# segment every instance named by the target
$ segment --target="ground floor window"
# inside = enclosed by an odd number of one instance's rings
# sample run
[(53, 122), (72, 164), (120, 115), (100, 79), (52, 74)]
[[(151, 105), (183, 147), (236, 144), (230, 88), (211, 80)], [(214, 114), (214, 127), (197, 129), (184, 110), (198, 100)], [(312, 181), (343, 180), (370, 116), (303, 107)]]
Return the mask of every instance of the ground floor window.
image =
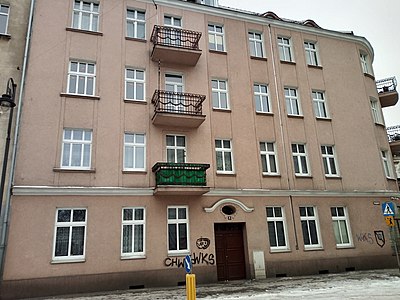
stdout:
[(130, 207), (122, 209), (122, 234), (121, 257), (141, 257), (145, 255), (145, 209), (141, 207)]
[(316, 208), (311, 206), (305, 207), (300, 207), (300, 214), (301, 224), (303, 235), (304, 245), (305, 249), (321, 248), (320, 237), (318, 225), (318, 221), (316, 212)]
[(189, 250), (189, 243), (188, 245), (189, 237), (189, 227), (188, 208), (185, 206), (169, 206), (167, 210), (168, 230), (168, 254), (179, 253), (187, 253)]
[(351, 237), (349, 233), (350, 230), (346, 207), (331, 207), (331, 213), (333, 225), (333, 229), (336, 241), (337, 248), (338, 247), (348, 247), (352, 246)]
[(287, 244), (286, 229), (286, 225), (284, 215), (284, 211), (282, 207), (266, 207), (267, 217), (267, 221), (269, 237), (270, 245), (271, 250), (287, 250), (288, 248)]

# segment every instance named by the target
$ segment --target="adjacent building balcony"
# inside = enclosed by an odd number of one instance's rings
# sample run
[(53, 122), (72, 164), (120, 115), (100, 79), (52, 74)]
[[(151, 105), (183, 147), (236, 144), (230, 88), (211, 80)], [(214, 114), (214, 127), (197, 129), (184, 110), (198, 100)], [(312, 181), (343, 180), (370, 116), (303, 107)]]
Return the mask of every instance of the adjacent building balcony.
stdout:
[(152, 61), (160, 61), (166, 63), (180, 64), (184, 65), (195, 66), (200, 58), (202, 52), (199, 48), (199, 41), (202, 34), (199, 32), (164, 26), (155, 25), (153, 29), (151, 40), (154, 45), (151, 55)]
[(157, 195), (201, 195), (209, 191), (209, 188), (206, 183), (206, 171), (210, 166), (209, 164), (187, 163), (176, 163), (158, 162), (153, 166), (152, 170), (155, 174), (156, 178), (156, 188), (154, 194)]
[(152, 103), (154, 106), (154, 115), (152, 119), (153, 125), (161, 126), (195, 128), (199, 127), (205, 120), (205, 115), (202, 114), (202, 104), (207, 96), (197, 94), (172, 92), (160, 90), (156, 90), (152, 98)]
[(397, 82), (395, 77), (390, 77), (392, 78), (388, 78), (376, 81), (376, 84), (380, 102), (381, 103), (381, 107), (387, 107), (396, 105), (398, 101), (398, 93), (396, 89), (397, 85)]

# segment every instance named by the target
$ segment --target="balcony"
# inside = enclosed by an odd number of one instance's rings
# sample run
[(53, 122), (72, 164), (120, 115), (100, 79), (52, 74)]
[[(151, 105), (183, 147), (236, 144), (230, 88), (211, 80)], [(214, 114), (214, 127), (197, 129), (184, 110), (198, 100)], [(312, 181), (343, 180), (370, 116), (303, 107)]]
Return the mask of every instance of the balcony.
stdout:
[(376, 81), (376, 84), (380, 102), (381, 102), (381, 106), (382, 108), (396, 105), (398, 101), (398, 93), (396, 89), (397, 83), (395, 76), (390, 78), (388, 78), (381, 80)]
[(154, 106), (154, 114), (152, 120), (153, 124), (157, 126), (161, 126), (195, 128), (199, 127), (205, 120), (205, 115), (202, 114), (202, 104), (207, 96), (203, 95), (186, 93), (179, 93), (160, 90), (156, 90), (153, 95), (152, 99), (152, 103)]
[(202, 52), (199, 48), (199, 41), (202, 34), (198, 32), (165, 26), (160, 26), (156, 25), (153, 29), (151, 40), (154, 45), (151, 55), (152, 61), (160, 61), (164, 63), (183, 64), (181, 65), (195, 66), (200, 58)]
[(206, 186), (206, 170), (211, 166), (208, 164), (186, 163), (176, 163), (158, 162), (153, 166), (152, 170), (155, 174), (156, 178), (156, 188), (154, 194), (157, 195), (201, 195), (209, 191), (209, 187)]

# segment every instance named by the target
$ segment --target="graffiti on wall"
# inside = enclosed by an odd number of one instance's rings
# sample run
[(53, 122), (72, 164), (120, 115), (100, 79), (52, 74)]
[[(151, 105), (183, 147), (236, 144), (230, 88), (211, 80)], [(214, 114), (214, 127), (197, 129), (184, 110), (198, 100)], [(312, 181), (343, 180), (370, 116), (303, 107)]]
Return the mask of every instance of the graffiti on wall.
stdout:
[[(215, 258), (214, 254), (210, 253), (206, 253), (202, 251), (198, 252), (195, 252), (191, 254), (191, 260), (193, 265), (214, 265), (215, 263)], [(168, 257), (164, 259), (164, 265), (167, 267), (172, 267), (183, 268), (184, 266), (184, 257)], [(208, 238), (201, 237), (196, 240), (196, 245), (199, 250), (206, 250), (210, 246), (211, 242), (209, 238)]]
[(376, 243), (376, 244), (382, 248), (385, 244), (385, 239), (384, 232), (381, 230), (376, 230), (378, 231), (374, 231), (374, 235), (371, 233), (360, 233), (356, 234), (356, 237), (359, 242), (364, 242), (370, 244), (374, 244), (374, 240)]

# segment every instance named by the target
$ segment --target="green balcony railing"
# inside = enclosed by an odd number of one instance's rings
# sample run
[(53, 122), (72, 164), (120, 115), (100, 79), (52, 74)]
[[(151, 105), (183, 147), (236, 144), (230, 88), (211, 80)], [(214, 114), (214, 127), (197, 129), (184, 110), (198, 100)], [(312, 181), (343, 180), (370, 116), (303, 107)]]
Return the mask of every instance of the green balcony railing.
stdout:
[(159, 186), (171, 185), (176, 186), (206, 186), (206, 170), (211, 166), (208, 164), (186, 163), (176, 163), (158, 162), (152, 167), (152, 171), (155, 173), (156, 179), (156, 185)]

